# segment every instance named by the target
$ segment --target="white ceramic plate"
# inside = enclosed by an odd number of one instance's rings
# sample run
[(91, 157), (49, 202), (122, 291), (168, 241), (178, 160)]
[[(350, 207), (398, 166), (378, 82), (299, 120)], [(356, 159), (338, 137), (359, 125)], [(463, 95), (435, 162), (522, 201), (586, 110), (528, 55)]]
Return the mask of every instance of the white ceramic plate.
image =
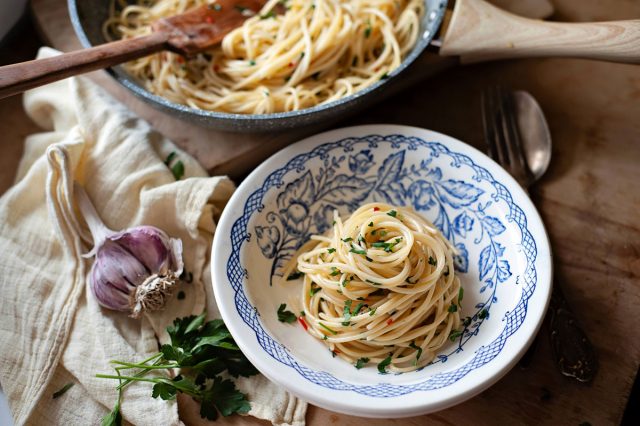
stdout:
[[(222, 214), (213, 243), (213, 280), (217, 304), (227, 325), (243, 352), (264, 375), (306, 401), (330, 410), (365, 417), (404, 417), (440, 410), (474, 396), (498, 380), (516, 363), (533, 339), (545, 315), (551, 289), (552, 270), (548, 239), (540, 217), (526, 194), (502, 168), (476, 149), (445, 135), (422, 129), (389, 124), (346, 128), (319, 134), (287, 147), (263, 163), (240, 185)], [(307, 334), (299, 323), (287, 324), (277, 321), (276, 309), (283, 302), (294, 312), (300, 311), (299, 283), (281, 279), (283, 265), (309, 236), (329, 228), (333, 209), (346, 216), (364, 202), (383, 201), (396, 205), (410, 205), (434, 223), (458, 249), (457, 268), (465, 291), (461, 316), (470, 318), (462, 336), (444, 347), (433, 363), (418, 371), (401, 374), (380, 374), (374, 365), (360, 370), (331, 354), (326, 345)]]

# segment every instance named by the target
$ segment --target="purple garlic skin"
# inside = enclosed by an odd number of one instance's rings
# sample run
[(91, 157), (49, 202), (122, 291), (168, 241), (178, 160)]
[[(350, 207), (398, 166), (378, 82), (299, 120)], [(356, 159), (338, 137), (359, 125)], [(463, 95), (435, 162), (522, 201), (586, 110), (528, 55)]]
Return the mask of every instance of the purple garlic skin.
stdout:
[(138, 318), (143, 311), (148, 311), (162, 309), (171, 295), (172, 287), (182, 273), (183, 269), (181, 240), (170, 238), (164, 231), (152, 226), (140, 226), (109, 235), (94, 249), (96, 257), (90, 275), (90, 287), (100, 305), (110, 309), (130, 312), (132, 317)]

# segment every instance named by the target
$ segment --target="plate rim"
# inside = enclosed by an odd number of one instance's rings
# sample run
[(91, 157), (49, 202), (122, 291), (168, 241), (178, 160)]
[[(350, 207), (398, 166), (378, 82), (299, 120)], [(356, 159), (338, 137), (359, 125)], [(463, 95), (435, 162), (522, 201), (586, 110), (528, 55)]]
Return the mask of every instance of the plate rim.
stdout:
[[(419, 137), (426, 141), (434, 141), (442, 144), (453, 152), (469, 156), (474, 162), (491, 171), (492, 178), (508, 189), (516, 205), (520, 207), (527, 217), (527, 228), (532, 235), (536, 235), (537, 261), (542, 268), (538, 271), (536, 285), (539, 292), (534, 292), (527, 301), (534, 297), (542, 298), (543, 303), (527, 309), (536, 315), (527, 315), (514, 335), (524, 328), (531, 331), (527, 338), (522, 338), (516, 354), (511, 353), (505, 363), (505, 351), (500, 351), (490, 362), (500, 358), (496, 368), (487, 369), (482, 366), (470, 372), (456, 382), (446, 387), (446, 393), (441, 389), (435, 391), (449, 394), (421, 404), (404, 405), (393, 403), (406, 396), (421, 392), (426, 396), (429, 391), (414, 391), (405, 395), (383, 398), (359, 394), (354, 398), (354, 392), (346, 390), (344, 400), (327, 397), (309, 388), (320, 389), (331, 394), (341, 391), (326, 388), (312, 382), (296, 372), (296, 378), (304, 381), (304, 387), (275, 375), (271, 370), (285, 373), (294, 369), (279, 362), (269, 356), (257, 356), (263, 349), (255, 338), (255, 333), (240, 317), (234, 304), (225, 305), (223, 293), (234, 292), (226, 276), (228, 258), (231, 253), (229, 236), (216, 231), (213, 242), (211, 272), (215, 298), (221, 314), (234, 337), (249, 332), (251, 343), (236, 339), (238, 344), (248, 358), (266, 377), (305, 400), (310, 400), (315, 405), (334, 411), (366, 417), (406, 417), (440, 410), (459, 403), (476, 395), (495, 383), (511, 369), (525, 352), (535, 337), (544, 319), (551, 294), (553, 270), (549, 240), (547, 233), (539, 213), (526, 193), (506, 171), (486, 155), (472, 146), (445, 134), (417, 127), (388, 124), (375, 124), (340, 128), (309, 136), (280, 150), (261, 163), (239, 186), (232, 196), (221, 216), (217, 230), (226, 229), (230, 231), (238, 216), (230, 211), (243, 211), (247, 200), (273, 171), (283, 167), (296, 156), (312, 150), (323, 143), (332, 143), (344, 138), (378, 134), (383, 135), (399, 134)], [(374, 406), (364, 406), (356, 407), (348, 400), (361, 399), (379, 402)], [(222, 249), (228, 245), (225, 256)]]

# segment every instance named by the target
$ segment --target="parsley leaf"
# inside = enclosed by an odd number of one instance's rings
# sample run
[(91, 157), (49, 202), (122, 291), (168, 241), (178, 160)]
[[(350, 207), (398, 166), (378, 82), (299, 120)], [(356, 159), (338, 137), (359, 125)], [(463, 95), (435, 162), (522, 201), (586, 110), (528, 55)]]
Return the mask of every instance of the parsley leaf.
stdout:
[(461, 308), (462, 306), (461, 301), (463, 300), (464, 294), (464, 289), (461, 287), (460, 286), (458, 297), (458, 304)]
[(304, 274), (304, 273), (296, 270), (297, 271), (293, 272), (287, 276), (286, 280), (289, 281), (295, 280), (300, 278), (305, 275)]
[(378, 371), (383, 374), (385, 374), (387, 373), (386, 368), (391, 362), (391, 355), (390, 355), (387, 357), (377, 365)]
[(423, 350), (423, 349), (415, 344), (415, 342), (411, 342), (411, 343), (409, 346), (417, 351), (416, 358), (416, 362), (421, 357)]
[(428, 263), (433, 266), (437, 266), (437, 263), (435, 259), (431, 256), (429, 256)]
[(296, 321), (296, 316), (293, 312), (284, 310), (286, 309), (286, 304), (284, 303), (279, 306), (279, 307), (277, 311), (278, 320), (281, 322), (292, 323)]
[(464, 332), (457, 330), (452, 330), (449, 336), (449, 340), (453, 342), (455, 342), (459, 336), (460, 337), (463, 333)]
[(203, 394), (202, 407), (212, 404), (225, 417), (234, 413), (247, 414), (251, 407), (244, 394), (238, 391), (231, 380), (224, 380), (220, 377), (216, 377), (211, 387)]
[(330, 248), (326, 250), (328, 251), (327, 252), (330, 254), (335, 252), (337, 250), (334, 248)]
[(387, 215), (391, 216), (392, 217), (397, 217), (397, 212), (396, 210), (392, 210), (388, 212), (387, 211)]
[(369, 358), (365, 357), (364, 357), (357, 359), (355, 366), (356, 369), (360, 369), (364, 367), (369, 361)]
[(457, 305), (456, 305), (452, 303), (448, 308), (448, 312), (453, 313), (457, 312), (458, 308)]
[(366, 255), (367, 254), (366, 250), (364, 250), (353, 245), (352, 245), (350, 250), (349, 251), (349, 252), (362, 255)]

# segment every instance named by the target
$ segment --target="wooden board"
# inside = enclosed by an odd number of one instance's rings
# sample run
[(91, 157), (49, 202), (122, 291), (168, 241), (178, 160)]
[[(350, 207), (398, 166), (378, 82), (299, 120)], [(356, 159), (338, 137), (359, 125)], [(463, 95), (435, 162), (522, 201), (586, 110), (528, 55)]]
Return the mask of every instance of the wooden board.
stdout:
[[(599, 351), (600, 371), (592, 386), (579, 385), (559, 375), (551, 361), (547, 330), (543, 328), (539, 346), (528, 371), (515, 368), (491, 388), (465, 403), (431, 415), (399, 420), (365, 420), (311, 407), (307, 416), (309, 425), (408, 425), (579, 424), (586, 421), (594, 425), (619, 423), (640, 361), (640, 329), (635, 325), (640, 318), (640, 216), (640, 121), (640, 75), (638, 66), (556, 59), (552, 60), (522, 60), (460, 67), (424, 82), (341, 124), (396, 123), (419, 126), (449, 134), (484, 150), (479, 107), (480, 92), (489, 85), (502, 84), (530, 91), (539, 101), (547, 115), (554, 143), (554, 151), (551, 169), (531, 194), (545, 220), (555, 255), (556, 274), (581, 321)], [(239, 176), (270, 152), (297, 138), (300, 134), (270, 135), (258, 140), (244, 135), (231, 135), (191, 128), (172, 118), (154, 111), (131, 97), (101, 72), (94, 77), (134, 110), (195, 155), (211, 170)], [(556, 18), (571, 21), (640, 18), (640, 1), (555, 0)], [(54, 46), (66, 50), (74, 47), (73, 38), (66, 16), (64, 0), (34, 0), (32, 4), (41, 28), (47, 30)], [(30, 126), (11, 122), (12, 112), (19, 104), (8, 99), (1, 104), (0, 125), (23, 129), (10, 135), (18, 139)], [(265, 423), (233, 416), (226, 422), (237, 425)], [(239, 151), (235, 158), (224, 157), (223, 144), (231, 144)], [(14, 148), (7, 163), (15, 164), (19, 150)], [(19, 140), (3, 138), (2, 144), (20, 144)]]

